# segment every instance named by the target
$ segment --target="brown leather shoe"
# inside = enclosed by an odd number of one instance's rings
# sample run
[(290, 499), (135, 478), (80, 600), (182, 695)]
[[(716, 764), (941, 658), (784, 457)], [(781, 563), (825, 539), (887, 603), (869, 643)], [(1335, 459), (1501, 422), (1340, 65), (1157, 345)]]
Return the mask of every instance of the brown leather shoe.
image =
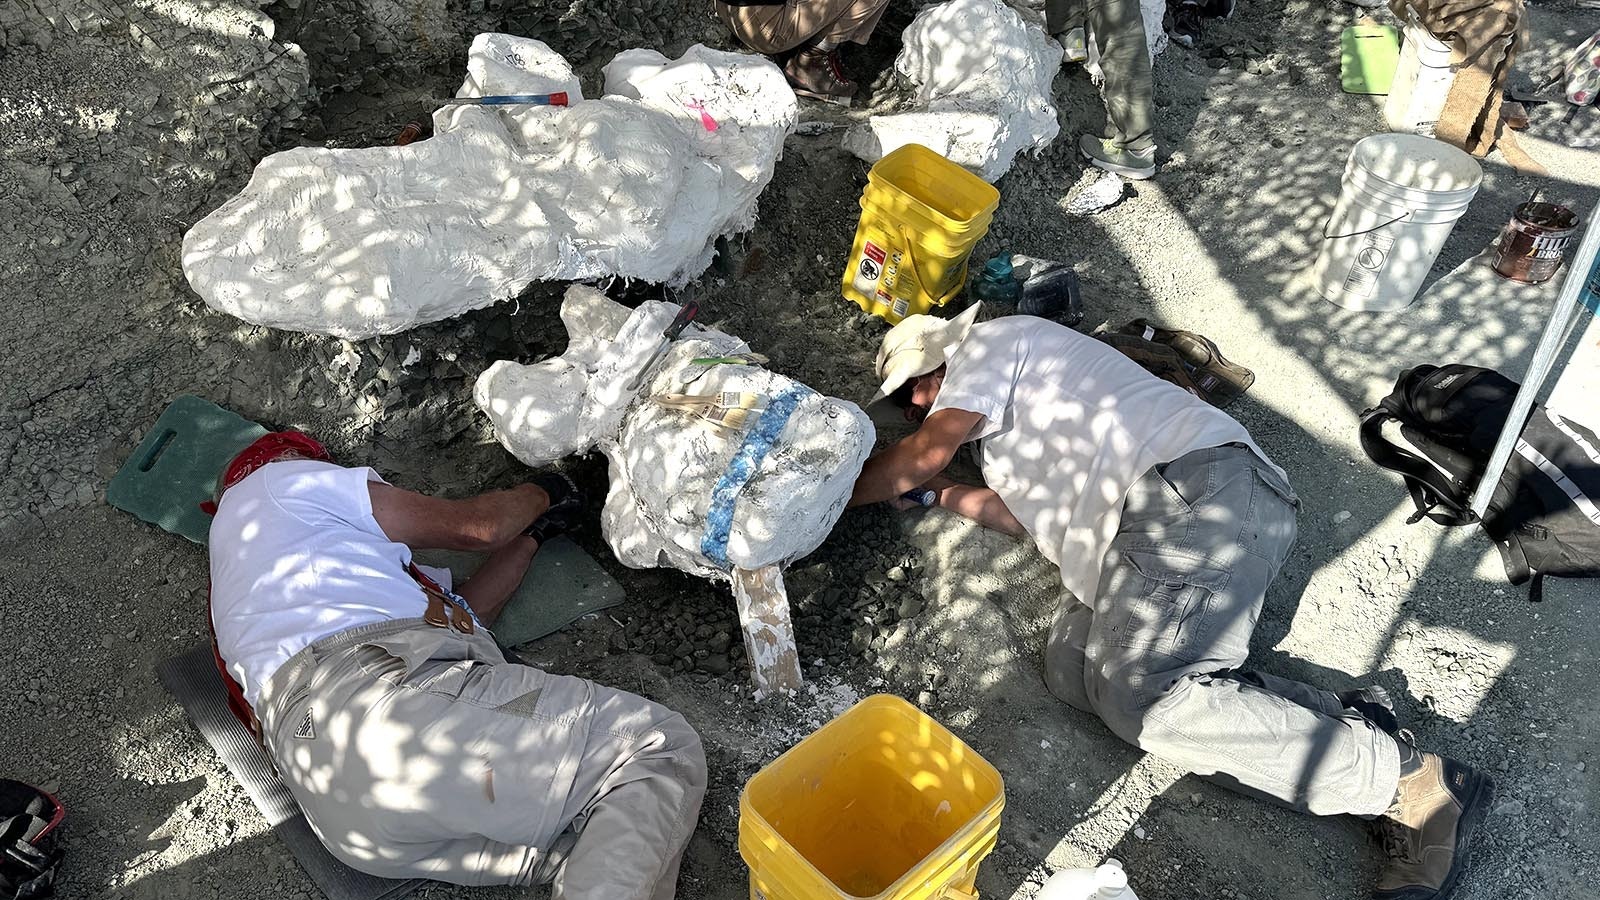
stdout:
[(857, 85), (846, 78), (837, 50), (822, 50), (812, 45), (797, 51), (784, 65), (783, 71), (790, 85), (797, 95), (845, 106), (849, 106), (857, 90)]
[(1216, 343), (1203, 335), (1193, 332), (1159, 327), (1140, 317), (1118, 329), (1123, 333), (1142, 337), (1147, 340), (1172, 347), (1190, 368), (1190, 377), (1201, 390), (1203, 398), (1220, 408), (1225, 408), (1249, 389), (1257, 377), (1251, 370), (1224, 357)]
[(1401, 776), (1396, 802), (1375, 825), (1388, 860), (1374, 891), (1374, 900), (1443, 900), (1452, 892), (1465, 863), (1473, 833), (1490, 806), (1493, 786), (1490, 778), (1460, 763), (1402, 745), (1401, 754), (1415, 754), (1421, 759), (1415, 771)]

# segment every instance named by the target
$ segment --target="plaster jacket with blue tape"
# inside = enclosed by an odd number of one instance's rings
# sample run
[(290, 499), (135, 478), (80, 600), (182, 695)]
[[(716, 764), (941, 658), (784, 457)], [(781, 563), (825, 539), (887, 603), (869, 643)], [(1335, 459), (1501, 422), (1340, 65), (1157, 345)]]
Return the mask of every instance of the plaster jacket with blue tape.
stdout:
[(650, 366), (636, 386), (631, 381), (662, 343), (662, 333), (680, 308), (653, 300), (631, 311), (589, 287), (573, 286), (567, 293), (560, 313), (570, 335), (569, 349), (561, 356), (528, 366), (502, 361), (486, 370), (475, 385), (475, 401), (488, 415), (503, 446), (525, 463), (538, 467), (597, 447), (609, 459), (611, 483), (602, 516), (604, 536), (621, 562), (635, 568), (667, 566), (703, 576), (725, 577), (728, 569), (787, 564), (819, 547), (841, 514), (875, 438), (871, 422), (855, 403), (823, 395), (740, 356), (752, 351), (740, 338), (693, 324)]

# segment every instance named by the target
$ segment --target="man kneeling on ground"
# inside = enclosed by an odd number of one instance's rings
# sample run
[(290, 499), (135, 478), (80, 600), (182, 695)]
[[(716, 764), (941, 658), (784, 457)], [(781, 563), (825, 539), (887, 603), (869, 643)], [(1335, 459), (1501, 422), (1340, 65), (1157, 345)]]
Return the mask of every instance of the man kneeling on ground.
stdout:
[[(556, 900), (671, 900), (682, 852), (694, 828), (707, 779), (701, 742), (682, 716), (648, 700), (586, 681), (507, 662), (488, 631), (544, 542), (568, 528), (582, 498), (562, 475), (462, 500), (439, 499), (394, 488), (370, 469), (335, 466), (316, 442), (293, 432), (267, 436), (242, 454), (227, 470), (210, 537), (213, 624), (220, 657), (259, 720), (264, 745), (318, 837), (335, 857), (364, 873), (393, 878), (419, 877), (469, 885), (553, 883)], [(426, 548), (489, 552), (481, 570), (452, 592), (447, 570), (424, 570), (412, 562), (412, 551)]]
[[(920, 424), (916, 432), (868, 460), (851, 504), (891, 501), (920, 486), (934, 490), (936, 504), (1011, 535), (1028, 534), (1059, 569), (1068, 593), (1048, 638), (1044, 663), (1046, 684), (1061, 700), (1099, 717), (1119, 738), (1232, 788), (1316, 815), (1350, 814), (1375, 819), (1388, 858), (1374, 895), (1381, 900), (1433, 900), (1449, 895), (1462, 868), (1474, 829), (1490, 804), (1491, 780), (1469, 767), (1416, 749), (1398, 725), (1381, 687), (1336, 693), (1243, 667), (1266, 592), (1294, 543), (1297, 500), (1285, 477), (1238, 422), (1175, 385), (1160, 380), (1105, 344), (1043, 319), (1019, 315), (974, 325), (975, 308), (954, 321), (912, 315), (889, 331), (876, 360), (881, 392)], [(986, 488), (959, 484), (941, 475), (961, 444), (977, 440)]]

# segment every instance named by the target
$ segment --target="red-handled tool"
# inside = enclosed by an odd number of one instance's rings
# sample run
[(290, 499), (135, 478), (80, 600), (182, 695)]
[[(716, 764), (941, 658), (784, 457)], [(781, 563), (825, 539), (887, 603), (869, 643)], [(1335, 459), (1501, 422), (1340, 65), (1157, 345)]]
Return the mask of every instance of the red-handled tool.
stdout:
[(640, 368), (627, 386), (628, 391), (636, 390), (647, 373), (667, 350), (672, 342), (677, 339), (698, 314), (700, 305), (692, 300), (685, 303), (663, 333), (664, 339)]

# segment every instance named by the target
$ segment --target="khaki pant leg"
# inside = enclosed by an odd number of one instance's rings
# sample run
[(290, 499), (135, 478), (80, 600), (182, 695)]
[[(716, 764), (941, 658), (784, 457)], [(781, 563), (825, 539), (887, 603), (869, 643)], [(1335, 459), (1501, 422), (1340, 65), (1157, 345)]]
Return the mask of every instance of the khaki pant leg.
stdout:
[[(335, 857), (363, 872), (388, 877), (422, 877), (462, 884), (524, 884), (557, 879), (556, 897), (646, 900), (658, 897), (694, 827), (706, 779), (699, 739), (679, 715), (644, 699), (578, 679), (504, 662), (491, 641), (423, 627), (372, 638), (322, 656), (299, 682), (274, 689), (266, 724), (267, 746), (314, 830)], [(607, 857), (605, 872), (592, 873), (596, 857)]]
[(1155, 146), (1153, 134), (1153, 73), (1139, 0), (1088, 0), (1086, 11), (1088, 25), (1100, 50), (1109, 129), (1106, 136), (1128, 151), (1144, 151)]
[(1073, 29), (1086, 27), (1086, 12), (1084, 0), (1046, 0), (1045, 4), (1046, 24), (1047, 32), (1053, 36), (1062, 34)]

